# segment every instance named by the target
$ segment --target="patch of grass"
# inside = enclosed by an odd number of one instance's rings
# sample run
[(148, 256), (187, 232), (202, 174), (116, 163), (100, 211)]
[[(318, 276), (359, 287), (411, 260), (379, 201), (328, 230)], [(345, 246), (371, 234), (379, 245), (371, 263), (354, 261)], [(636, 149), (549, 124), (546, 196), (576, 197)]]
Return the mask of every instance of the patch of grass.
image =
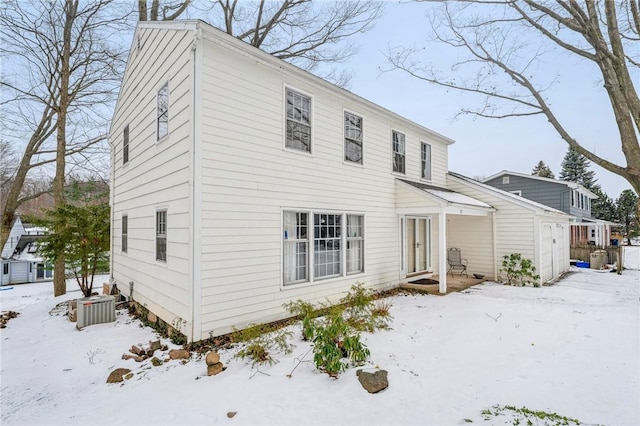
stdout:
[(485, 409), (480, 412), (485, 420), (491, 420), (492, 417), (505, 416), (513, 416), (512, 424), (515, 425), (525, 424), (529, 426), (535, 425), (540, 426), (560, 426), (581, 425), (580, 421), (576, 419), (554, 413), (538, 410), (532, 410), (526, 407), (517, 408), (511, 405), (496, 405), (489, 409)]

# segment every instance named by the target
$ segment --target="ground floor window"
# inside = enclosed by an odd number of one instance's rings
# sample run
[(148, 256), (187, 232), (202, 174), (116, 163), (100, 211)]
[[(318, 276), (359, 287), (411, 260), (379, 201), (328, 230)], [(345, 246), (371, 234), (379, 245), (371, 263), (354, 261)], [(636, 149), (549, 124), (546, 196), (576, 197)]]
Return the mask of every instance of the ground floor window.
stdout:
[(9, 273), (9, 263), (4, 263), (3, 266), (3, 273), (4, 275), (8, 275)]
[(283, 216), (283, 284), (287, 285), (342, 276), (348, 274), (364, 272), (364, 216), (344, 213), (335, 213), (303, 211), (284, 211)]

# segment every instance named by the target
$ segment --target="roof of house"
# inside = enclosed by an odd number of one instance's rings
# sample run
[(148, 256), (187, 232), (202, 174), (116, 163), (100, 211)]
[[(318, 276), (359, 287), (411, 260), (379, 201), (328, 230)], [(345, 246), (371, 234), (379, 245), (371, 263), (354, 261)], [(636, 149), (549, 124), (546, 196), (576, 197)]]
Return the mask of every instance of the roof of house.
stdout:
[[(142, 28), (191, 31), (197, 32), (198, 36), (228, 49), (237, 51), (244, 55), (249, 55), (255, 60), (272, 67), (296, 75), (309, 81), (330, 92), (334, 95), (344, 96), (355, 102), (362, 103), (383, 114), (390, 115), (421, 132), (425, 133), (434, 139), (447, 145), (455, 143), (454, 140), (421, 125), (379, 105), (315, 75), (290, 63), (278, 58), (234, 37), (202, 20), (176, 20), (172, 21), (139, 21), (135, 32)], [(137, 40), (135, 33), (131, 45), (130, 53), (134, 51)], [(118, 109), (117, 104), (114, 113)]]
[(497, 173), (482, 180), (483, 183), (485, 183), (496, 178), (506, 175), (516, 176), (529, 179), (543, 181), (545, 182), (563, 185), (575, 189), (580, 189), (584, 192), (591, 198), (598, 198), (598, 196), (582, 185), (578, 183), (574, 182), (557, 179), (543, 177), (522, 173), (505, 170)]
[(494, 208), (488, 204), (481, 201), (449, 189), (403, 179), (397, 179), (400, 181), (419, 189), (440, 200), (449, 204), (454, 204), (492, 209)]
[(449, 171), (448, 175), (473, 186), (478, 189), (486, 193), (489, 193), (522, 206), (531, 210), (542, 211), (550, 214), (568, 217), (569, 218), (574, 218), (576, 217), (548, 206), (528, 199), (523, 197), (500, 189), (457, 173)]

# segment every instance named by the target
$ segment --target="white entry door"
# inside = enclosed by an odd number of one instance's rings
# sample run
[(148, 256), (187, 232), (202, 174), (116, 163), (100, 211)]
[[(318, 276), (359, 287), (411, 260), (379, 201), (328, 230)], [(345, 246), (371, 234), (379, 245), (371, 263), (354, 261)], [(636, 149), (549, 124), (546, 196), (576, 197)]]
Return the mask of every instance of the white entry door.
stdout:
[(431, 223), (430, 218), (414, 218), (408, 217), (406, 220), (406, 264), (407, 275), (412, 275), (426, 272), (431, 269)]

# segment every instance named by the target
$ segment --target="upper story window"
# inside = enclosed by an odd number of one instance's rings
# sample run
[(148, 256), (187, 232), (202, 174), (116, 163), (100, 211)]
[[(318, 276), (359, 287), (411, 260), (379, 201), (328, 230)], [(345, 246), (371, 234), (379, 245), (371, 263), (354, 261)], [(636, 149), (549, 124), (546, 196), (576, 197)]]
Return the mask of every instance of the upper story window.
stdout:
[(168, 127), (169, 117), (168, 113), (169, 105), (169, 98), (168, 83), (165, 83), (158, 92), (157, 97), (157, 141), (168, 135)]
[(347, 112), (344, 113), (345, 128), (344, 132), (345, 138), (345, 160), (351, 162), (362, 164), (363, 162), (363, 135), (362, 131), (363, 127), (363, 122), (362, 118), (354, 114)]
[(126, 164), (129, 160), (129, 125), (128, 125), (124, 128), (123, 135), (123, 164)]
[(421, 145), (421, 176), (423, 179), (432, 180), (432, 168), (431, 149), (431, 145), (423, 142)]
[(167, 256), (167, 210), (157, 210), (156, 213), (156, 260), (166, 262)]
[(291, 148), (307, 152), (311, 152), (311, 98), (307, 96), (286, 88), (286, 139), (285, 146)]
[(121, 246), (121, 252), (126, 253), (128, 249), (128, 215), (122, 215), (122, 225)]
[(402, 133), (393, 130), (392, 135), (393, 163), (393, 172), (405, 174), (405, 135)]

